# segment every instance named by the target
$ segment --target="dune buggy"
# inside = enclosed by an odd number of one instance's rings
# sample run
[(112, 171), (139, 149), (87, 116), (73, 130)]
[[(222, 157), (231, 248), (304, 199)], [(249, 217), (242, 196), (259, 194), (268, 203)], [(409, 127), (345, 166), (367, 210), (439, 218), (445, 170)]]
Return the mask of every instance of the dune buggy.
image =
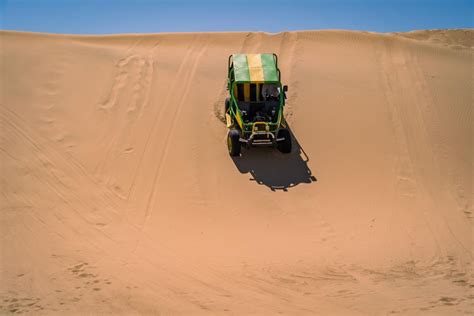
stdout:
[(288, 89), (286, 85), (282, 86), (280, 79), (281, 75), (278, 66), (278, 59), (276, 54), (232, 54), (228, 60), (228, 80), (227, 89), (230, 95), (225, 102), (225, 117), (228, 130), (227, 143), (230, 156), (239, 156), (243, 145), (249, 147), (261, 145), (276, 146), (282, 153), (290, 153), (292, 146), (291, 136), (284, 117), (283, 110)]

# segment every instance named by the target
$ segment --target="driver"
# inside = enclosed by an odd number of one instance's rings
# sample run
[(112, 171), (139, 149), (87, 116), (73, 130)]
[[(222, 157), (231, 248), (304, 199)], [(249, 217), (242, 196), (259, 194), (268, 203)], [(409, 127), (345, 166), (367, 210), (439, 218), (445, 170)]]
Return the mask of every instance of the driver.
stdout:
[(279, 88), (274, 84), (263, 84), (262, 89), (262, 95), (264, 100), (278, 99), (279, 95)]

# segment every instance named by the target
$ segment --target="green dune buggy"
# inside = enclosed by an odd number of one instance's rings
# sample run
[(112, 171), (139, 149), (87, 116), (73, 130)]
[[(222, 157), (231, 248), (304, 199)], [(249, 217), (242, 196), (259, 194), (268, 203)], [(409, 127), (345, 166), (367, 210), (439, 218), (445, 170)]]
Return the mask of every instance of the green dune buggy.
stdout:
[(292, 148), (292, 142), (290, 133), (283, 115), (283, 108), (285, 104), (286, 94), (288, 87), (282, 85), (280, 81), (281, 77), (276, 54), (232, 54), (228, 60), (228, 88), (230, 96), (225, 100), (225, 112), (226, 124), (229, 129), (227, 137), (228, 150), (231, 156), (239, 156), (243, 145), (248, 147), (264, 145), (277, 147), (283, 153), (290, 153)]

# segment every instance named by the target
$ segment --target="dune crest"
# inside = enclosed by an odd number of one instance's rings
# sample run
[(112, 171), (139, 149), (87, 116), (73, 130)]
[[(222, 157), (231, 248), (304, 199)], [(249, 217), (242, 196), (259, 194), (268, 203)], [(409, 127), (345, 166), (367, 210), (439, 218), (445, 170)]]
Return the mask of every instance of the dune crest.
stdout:
[(417, 40), (424, 41), (456, 49), (474, 49), (474, 42), (473, 29), (454, 29), (452, 30), (424, 30), (401, 33), (393, 33), (395, 34), (404, 37)]
[[(472, 309), (473, 208), (472, 73), (472, 30), (445, 30), (390, 34), (341, 31), (311, 31), (279, 33), (203, 33), (97, 36), (79, 36), (0, 32), (0, 116), (1, 208), (0, 313), (63, 314), (229, 314), (243, 315), (286, 314), (357, 315), (397, 313), (412, 315), (423, 313), (446, 315), (469, 313)], [(226, 128), (222, 121), (228, 55), (236, 53), (277, 52), (284, 84), (289, 86), (286, 114), (295, 140), (294, 151), (288, 157), (269, 147), (244, 150), (242, 157), (230, 159), (225, 142)]]

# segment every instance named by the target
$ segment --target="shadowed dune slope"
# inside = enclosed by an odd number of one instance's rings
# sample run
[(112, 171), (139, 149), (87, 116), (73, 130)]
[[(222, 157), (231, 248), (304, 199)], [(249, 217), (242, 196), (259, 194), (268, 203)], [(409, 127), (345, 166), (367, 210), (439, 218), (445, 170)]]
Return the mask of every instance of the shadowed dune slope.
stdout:
[[(472, 30), (448, 31), (437, 33), (382, 34), (344, 31), (312, 31), (281, 33), (209, 33), (97, 36), (72, 36), (0, 32), (0, 158), (1, 166), (0, 265), (0, 313), (65, 314), (207, 314), (260, 315), (265, 314), (376, 315), (388, 313), (446, 315), (466, 314), (473, 309), (472, 235), (473, 157), (472, 122), (473, 95)], [(235, 52), (277, 52), (284, 83), (290, 87), (285, 112), (295, 140), (293, 152), (286, 156), (271, 148), (244, 150), (242, 156), (231, 160), (227, 152), (223, 116), (228, 55)]]

